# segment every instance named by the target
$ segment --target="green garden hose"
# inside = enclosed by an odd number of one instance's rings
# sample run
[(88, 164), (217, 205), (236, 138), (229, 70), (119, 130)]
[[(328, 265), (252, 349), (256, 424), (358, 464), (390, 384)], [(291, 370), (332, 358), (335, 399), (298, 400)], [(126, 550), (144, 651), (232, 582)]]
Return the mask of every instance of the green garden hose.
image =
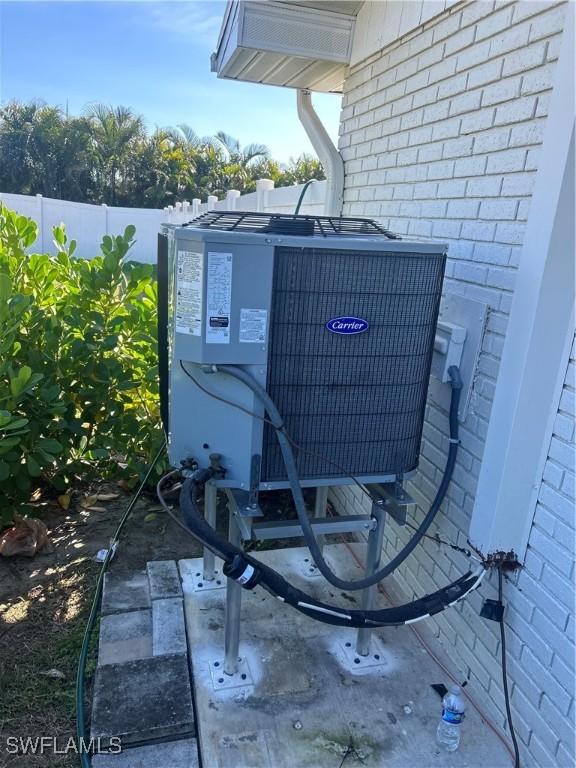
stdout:
[(96, 585), (95, 592), (82, 643), (77, 672), (75, 698), (77, 747), (82, 768), (91, 768), (91, 760), (84, 748), (87, 743), (85, 727), (85, 712), (84, 707), (86, 666), (91, 637), (97, 617), (99, 612), (104, 576), (115, 549), (115, 545), (118, 541), (121, 533), (155, 466), (167, 445), (165, 440), (155, 456), (137, 490), (122, 517), (111, 541), (105, 558), (102, 564)]
[(310, 179), (306, 181), (301, 191), (294, 213), (294, 215), (298, 215), (306, 193), (311, 184), (317, 181), (316, 179)]

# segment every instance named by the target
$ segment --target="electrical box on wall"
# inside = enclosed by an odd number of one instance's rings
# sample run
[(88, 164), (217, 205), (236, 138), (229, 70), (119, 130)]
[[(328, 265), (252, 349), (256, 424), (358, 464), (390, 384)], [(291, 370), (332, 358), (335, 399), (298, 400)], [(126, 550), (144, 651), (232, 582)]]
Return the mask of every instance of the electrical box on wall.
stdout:
[(459, 368), (463, 383), (459, 412), (459, 418), (463, 423), (468, 413), (472, 389), (488, 313), (488, 305), (456, 294), (449, 293), (444, 296), (441, 303), (433, 354), (429, 395), (430, 399), (445, 410), (449, 408), (451, 390), (445, 383), (449, 381), (448, 370), (453, 364)]

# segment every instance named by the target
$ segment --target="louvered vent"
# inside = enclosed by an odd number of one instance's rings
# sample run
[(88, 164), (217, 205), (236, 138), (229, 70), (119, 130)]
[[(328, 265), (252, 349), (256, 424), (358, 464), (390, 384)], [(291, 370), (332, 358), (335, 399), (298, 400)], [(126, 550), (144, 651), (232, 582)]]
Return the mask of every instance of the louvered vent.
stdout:
[[(300, 476), (307, 479), (351, 475), (401, 474), (417, 467), (428, 381), (446, 255), (380, 251), (277, 247), (275, 253), (267, 390), (283, 415), (289, 433), (307, 452), (296, 450)], [(267, 426), (264, 439), (262, 481), (284, 480), (286, 476), (274, 430)], [(336, 317), (363, 318), (369, 327), (363, 332), (355, 334), (330, 333), (325, 322)]]

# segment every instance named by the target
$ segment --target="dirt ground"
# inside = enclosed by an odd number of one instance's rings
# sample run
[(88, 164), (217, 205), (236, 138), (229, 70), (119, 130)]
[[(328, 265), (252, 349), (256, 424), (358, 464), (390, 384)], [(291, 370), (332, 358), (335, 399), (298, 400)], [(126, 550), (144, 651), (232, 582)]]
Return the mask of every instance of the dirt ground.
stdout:
[[(103, 512), (86, 511), (60, 512), (51, 507), (40, 515), (49, 529), (54, 552), (37, 554), (34, 558), (0, 558), (0, 767), (45, 768), (66, 768), (79, 765), (77, 754), (56, 755), (50, 746), (44, 755), (17, 755), (9, 753), (15, 743), (9, 737), (36, 739), (41, 736), (56, 737), (59, 750), (63, 751), (69, 737), (75, 735), (74, 702), (76, 669), (80, 648), (100, 566), (94, 559), (99, 549), (106, 548), (130, 499), (130, 493), (122, 493), (119, 499), (105, 503)], [(133, 570), (143, 568), (148, 560), (196, 557), (201, 550), (194, 540), (183, 535), (180, 529), (161, 511), (155, 498), (150, 494), (140, 499), (122, 534), (111, 568)], [(94, 659), (89, 664), (89, 672), (94, 671)]]
[[(74, 700), (78, 657), (100, 567), (94, 558), (99, 549), (106, 548), (131, 497), (130, 493), (120, 492), (120, 498), (102, 504), (106, 511), (77, 510), (65, 512), (53, 505), (45, 507), (38, 515), (48, 527), (54, 551), (32, 557), (0, 558), (0, 768), (72, 768), (80, 765), (77, 754), (55, 754), (51, 745), (41, 754), (12, 754), (16, 739), (55, 738), (59, 750), (63, 751), (69, 738), (75, 735)], [(202, 550), (192, 537), (186, 537), (161, 509), (153, 493), (147, 493), (139, 500), (123, 532), (110, 569), (133, 570), (143, 569), (149, 560), (196, 558)], [(261, 505), (268, 518), (289, 518), (294, 516), (289, 493), (280, 491), (261, 495)], [(95, 666), (97, 626), (88, 668), (86, 706), (89, 713), (91, 679)], [(226, 512), (221, 493), (217, 528), (226, 531)], [(298, 545), (300, 540), (274, 542), (274, 546)], [(95, 490), (118, 491), (114, 485)]]

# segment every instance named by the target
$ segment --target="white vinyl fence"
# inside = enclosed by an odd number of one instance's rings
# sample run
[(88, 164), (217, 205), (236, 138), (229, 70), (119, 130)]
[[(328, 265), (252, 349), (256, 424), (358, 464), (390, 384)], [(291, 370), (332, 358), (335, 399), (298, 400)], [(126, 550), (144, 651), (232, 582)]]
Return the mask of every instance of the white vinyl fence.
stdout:
[[(38, 238), (31, 250), (39, 252), (54, 252), (52, 227), (64, 222), (69, 238), (78, 240), (77, 255), (88, 258), (98, 254), (102, 238), (104, 234), (118, 235), (131, 223), (136, 227), (135, 245), (131, 251), (131, 259), (146, 263), (156, 263), (157, 235), (163, 223), (182, 224), (209, 210), (229, 210), (292, 213), (296, 207), (303, 185), (275, 188), (273, 181), (266, 179), (257, 180), (257, 188), (255, 192), (243, 195), (234, 190), (229, 191), (225, 199), (219, 201), (215, 196), (209, 196), (206, 202), (195, 199), (190, 203), (185, 201), (163, 209), (148, 209), (86, 204), (48, 198), (39, 195), (29, 196), (0, 192), (0, 200), (9, 208), (36, 221), (39, 229)], [(308, 188), (300, 212), (319, 215), (323, 214), (326, 189), (326, 181), (316, 181)]]

